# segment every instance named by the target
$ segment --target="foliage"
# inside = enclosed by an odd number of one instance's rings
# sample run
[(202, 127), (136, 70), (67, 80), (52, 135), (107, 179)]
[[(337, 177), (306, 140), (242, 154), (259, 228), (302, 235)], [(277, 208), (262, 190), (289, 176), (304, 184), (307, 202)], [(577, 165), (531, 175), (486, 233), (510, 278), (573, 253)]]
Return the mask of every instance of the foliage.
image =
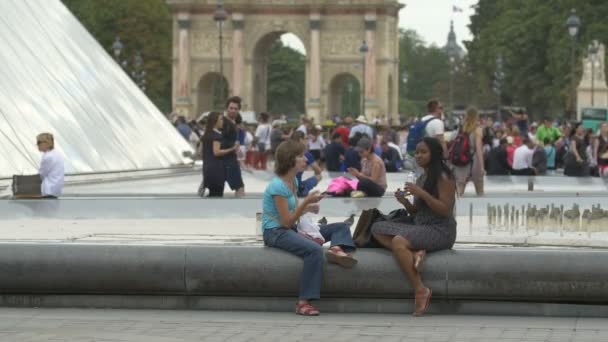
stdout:
[(341, 113), (336, 113), (342, 117), (351, 116), (358, 116), (361, 112), (362, 106), (361, 97), (360, 99), (361, 91), (360, 86), (358, 79), (352, 76), (343, 82), (343, 86), (341, 100)]
[(476, 100), (484, 104), (491, 102), (491, 90), (497, 55), (503, 55), (505, 76), (501, 99), (504, 104), (528, 107), (531, 113), (537, 118), (543, 114), (560, 114), (573, 107), (571, 82), (573, 74), (570, 60), (572, 43), (565, 24), (572, 8), (576, 8), (582, 23), (576, 44), (576, 59), (574, 76), (577, 86), (581, 76), (582, 66), (581, 59), (585, 53), (586, 46), (594, 39), (607, 44), (608, 24), (605, 19), (608, 15), (608, 3), (601, 0), (586, 0), (582, 1), (568, 0), (480, 0), (475, 13), (471, 18), (470, 28), (473, 35), (472, 41), (466, 43), (472, 66), (475, 71), (475, 84)]
[(289, 115), (304, 113), (305, 109), (305, 56), (299, 52), (289, 47), (283, 45), (281, 41), (277, 40), (272, 46), (269, 53), (268, 63), (267, 94), (267, 107), (269, 112), (274, 113), (283, 113)]
[[(463, 108), (472, 102), (472, 83), (470, 66), (467, 59), (457, 58), (452, 67), (445, 49), (432, 45), (428, 47), (418, 33), (412, 30), (401, 30), (399, 39), (400, 45), (400, 75), (401, 83), (399, 93), (399, 112), (408, 116), (420, 116), (426, 112), (426, 102), (432, 98), (439, 98), (449, 110), (450, 102), (450, 69), (453, 70), (452, 88), (453, 94), (453, 108)], [(403, 80), (403, 75), (407, 75), (407, 82)]]
[(115, 38), (119, 36), (125, 47), (121, 53), (121, 59), (127, 59), (127, 70), (131, 73), (133, 62), (133, 58), (137, 51), (141, 51), (144, 62), (143, 68), (146, 72), (146, 93), (161, 111), (167, 112), (171, 110), (171, 57), (172, 21), (169, 9), (164, 0), (62, 0), (65, 5), (108, 52), (113, 56), (112, 47)]

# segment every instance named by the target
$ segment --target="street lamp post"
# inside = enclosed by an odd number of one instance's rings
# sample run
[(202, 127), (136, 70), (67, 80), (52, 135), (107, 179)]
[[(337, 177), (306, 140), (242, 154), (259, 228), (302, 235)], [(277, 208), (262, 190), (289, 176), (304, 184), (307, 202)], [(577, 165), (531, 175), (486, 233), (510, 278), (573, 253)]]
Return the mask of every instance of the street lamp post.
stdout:
[[(146, 73), (143, 67), (143, 58), (140, 51), (137, 51), (134, 57), (133, 65), (133, 69), (130, 73), (131, 77), (135, 82), (140, 89), (145, 92), (146, 88)], [(128, 59), (126, 58), (121, 61), (120, 57), (121, 53), (124, 48), (124, 45), (121, 41), (118, 35), (112, 45), (112, 49), (117, 63), (129, 74), (127, 69), (128, 65)]]
[(219, 84), (220, 86), (220, 90), (219, 94), (220, 104), (224, 102), (224, 90), (225, 86), (224, 83), (223, 60), (223, 24), (226, 19), (228, 15), (224, 8), (222, 0), (218, 0), (217, 7), (213, 19), (217, 23), (219, 34), (219, 64), (220, 80)]
[(455, 65), (456, 57), (451, 52), (449, 58), (450, 63), (449, 78), (449, 104), (450, 114), (453, 113), (454, 109), (454, 102), (453, 97), (454, 89), (453, 85), (455, 69)]
[(595, 73), (596, 57), (599, 50), (599, 45), (598, 41), (594, 40), (591, 44), (588, 49), (589, 53), (589, 61), (591, 64), (591, 106), (594, 107), (594, 90)]
[(566, 25), (568, 29), (568, 32), (571, 38), (571, 97), (572, 95), (571, 104), (571, 115), (575, 114), (577, 110), (576, 101), (576, 92), (575, 73), (576, 63), (575, 58), (576, 44), (576, 40), (581, 23), (580, 19), (576, 14), (576, 10), (572, 8), (571, 13), (566, 22)]
[(136, 55), (134, 57), (134, 69), (132, 72), (132, 76), (138, 86), (141, 90), (145, 92), (146, 88), (146, 73), (144, 69), (143, 71), (143, 58), (140, 51), (137, 51)]
[[(406, 72), (408, 71), (403, 71), (401, 79), (402, 81), (403, 90), (402, 93), (403, 94), (401, 98), (405, 101), (402, 103), (407, 103), (405, 102), (407, 98), (406, 95), (406, 88), (409, 77), (409, 74)], [(400, 109), (399, 110), (400, 112)]]
[(501, 109), (502, 105), (501, 100), (503, 82), (504, 78), (503, 65), (503, 59), (500, 54), (496, 59), (496, 69), (494, 77), (494, 84), (493, 88), (497, 96), (497, 120), (500, 120), (501, 116)]
[(348, 101), (348, 112), (351, 113), (353, 112), (352, 99), (353, 85), (352, 81), (349, 81), (348, 85), (347, 83)]
[(362, 72), (363, 76), (362, 77), (362, 85), (360, 93), (361, 93), (361, 115), (365, 116), (365, 112), (366, 90), (366, 59), (369, 48), (365, 40), (364, 40), (359, 50), (363, 57)]

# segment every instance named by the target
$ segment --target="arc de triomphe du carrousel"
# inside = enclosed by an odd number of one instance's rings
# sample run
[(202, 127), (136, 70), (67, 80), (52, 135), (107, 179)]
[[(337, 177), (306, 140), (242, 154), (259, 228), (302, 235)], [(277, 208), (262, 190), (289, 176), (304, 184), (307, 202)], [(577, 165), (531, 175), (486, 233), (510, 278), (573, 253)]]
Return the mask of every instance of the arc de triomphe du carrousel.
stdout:
[[(398, 15), (401, 5), (394, 0), (227, 0), (222, 2), (228, 16), (222, 26), (222, 69), (227, 95), (237, 95), (243, 98), (243, 110), (261, 112), (266, 110), (267, 57), (271, 45), (284, 33), (292, 33), (300, 39), (306, 51), (306, 83), (305, 98), (306, 114), (320, 122), (341, 111), (342, 97), (345, 82), (354, 79), (365, 87), (365, 114), (369, 120), (377, 116), (398, 117), (399, 56)], [(218, 27), (213, 17), (218, 3), (214, 0), (166, 0), (173, 12), (173, 104), (176, 111), (192, 119), (212, 108), (212, 87), (220, 78), (219, 38)], [(364, 40), (368, 45), (368, 53), (359, 52)], [(352, 112), (359, 115), (361, 106)]]

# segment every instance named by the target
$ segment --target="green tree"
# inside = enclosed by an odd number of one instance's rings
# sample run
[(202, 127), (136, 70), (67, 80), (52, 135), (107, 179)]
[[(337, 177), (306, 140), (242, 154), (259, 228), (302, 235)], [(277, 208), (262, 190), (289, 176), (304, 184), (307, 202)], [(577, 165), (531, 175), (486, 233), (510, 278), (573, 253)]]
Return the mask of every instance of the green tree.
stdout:
[[(474, 38), (466, 44), (475, 73), (475, 84), (478, 101), (485, 103), (490, 102), (490, 94), (496, 66), (495, 60), (498, 55), (503, 56), (505, 76), (501, 99), (503, 103), (528, 107), (530, 113), (538, 118), (542, 114), (560, 114), (573, 107), (571, 85), (572, 76), (578, 84), (581, 72), (581, 58), (586, 52), (586, 46), (595, 38), (607, 44), (608, 24), (605, 19), (608, 14), (608, 3), (600, 0), (588, 0), (584, 1), (564, 0), (545, 1), (541, 0), (480, 0), (475, 13), (471, 18), (470, 28)], [(571, 40), (565, 24), (572, 8), (576, 8), (582, 23), (576, 47), (576, 60), (575, 73), (572, 74), (570, 63)]]
[(113, 57), (112, 46), (114, 40), (118, 35), (125, 46), (121, 54), (121, 59), (127, 58), (127, 69), (132, 71), (133, 59), (137, 51), (141, 51), (144, 61), (143, 68), (146, 72), (146, 93), (149, 97), (161, 111), (167, 112), (171, 110), (171, 61), (172, 17), (169, 9), (164, 0), (63, 0), (64, 4), (79, 20), (83, 25)]
[(268, 65), (267, 90), (267, 108), (272, 113), (282, 113), (293, 116), (300, 113), (304, 113), (305, 109), (305, 56), (299, 52), (289, 47), (283, 45), (281, 41), (277, 40), (272, 46), (269, 53)]

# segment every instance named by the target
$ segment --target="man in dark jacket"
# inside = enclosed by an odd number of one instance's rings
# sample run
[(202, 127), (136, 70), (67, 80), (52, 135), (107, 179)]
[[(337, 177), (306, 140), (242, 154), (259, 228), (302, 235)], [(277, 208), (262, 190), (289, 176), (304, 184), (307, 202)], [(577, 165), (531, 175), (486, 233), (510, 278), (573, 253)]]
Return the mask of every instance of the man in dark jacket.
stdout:
[(536, 169), (536, 174), (538, 175), (542, 175), (546, 174), (547, 169), (547, 165), (548, 159), (547, 154), (543, 146), (539, 144), (535, 147), (535, 148), (532, 159), (532, 164), (534, 169)]
[(387, 141), (383, 140), (381, 143), (381, 147), (382, 153), (381, 158), (384, 162), (386, 171), (389, 172), (398, 172), (400, 167), (402, 163), (401, 159), (397, 150), (389, 146)]
[(488, 154), (486, 160), (486, 171), (487, 175), (507, 175), (511, 172), (511, 168), (508, 163), (507, 158), (507, 153), (506, 148), (508, 144), (506, 139), (500, 139), (500, 145), (492, 149)]
[(345, 149), (342, 143), (342, 136), (339, 132), (335, 132), (332, 136), (332, 142), (325, 147), (324, 152), (327, 170), (331, 172), (339, 172), (343, 159), (344, 161)]

